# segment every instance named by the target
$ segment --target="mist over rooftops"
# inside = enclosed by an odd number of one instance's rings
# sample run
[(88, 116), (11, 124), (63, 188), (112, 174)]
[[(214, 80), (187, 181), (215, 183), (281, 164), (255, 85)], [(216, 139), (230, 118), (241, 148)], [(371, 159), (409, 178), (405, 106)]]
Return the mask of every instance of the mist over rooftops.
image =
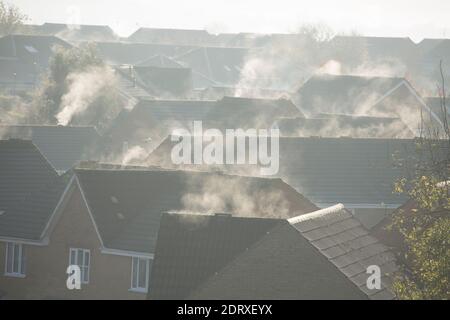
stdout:
[[(156, 245), (156, 238), (159, 226), (159, 221), (163, 212), (174, 211), (195, 212), (201, 214), (213, 212), (230, 212), (243, 216), (255, 216), (278, 217), (291, 216), (308, 212), (316, 207), (308, 200), (278, 179), (265, 179), (254, 177), (244, 177), (208, 172), (201, 172), (166, 170), (158, 168), (145, 168), (131, 167), (117, 168), (100, 165), (96, 165), (88, 167), (84, 166), (75, 170), (81, 188), (98, 226), (101, 237), (107, 247), (138, 252), (153, 253)], [(242, 190), (239, 196), (233, 192), (238, 189)], [(120, 213), (123, 218), (118, 218), (115, 213)], [(264, 202), (263, 197), (271, 199)], [(227, 184), (231, 189), (222, 187)]]

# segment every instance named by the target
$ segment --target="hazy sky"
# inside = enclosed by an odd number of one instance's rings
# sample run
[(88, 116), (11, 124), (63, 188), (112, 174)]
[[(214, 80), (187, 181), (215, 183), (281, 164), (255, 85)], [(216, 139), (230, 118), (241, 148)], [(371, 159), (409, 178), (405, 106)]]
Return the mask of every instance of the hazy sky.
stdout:
[(324, 23), (338, 31), (347, 31), (356, 30), (361, 34), (384, 36), (409, 36), (417, 41), (425, 37), (450, 37), (450, 1), (445, 0), (244, 0), (43, 0), (5, 0), (16, 5), (31, 18), (30, 23), (57, 22), (72, 22), (77, 19), (81, 24), (109, 24), (120, 36), (127, 36), (139, 27), (184, 28), (191, 29), (207, 29), (214, 32), (293, 32), (303, 23)]

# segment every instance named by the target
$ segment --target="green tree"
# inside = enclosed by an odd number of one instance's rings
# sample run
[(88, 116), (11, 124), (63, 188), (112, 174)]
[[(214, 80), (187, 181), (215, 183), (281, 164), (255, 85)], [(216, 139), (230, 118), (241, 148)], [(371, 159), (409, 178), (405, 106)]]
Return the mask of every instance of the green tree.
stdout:
[(21, 29), (23, 25), (28, 19), (28, 17), (20, 11), (18, 7), (13, 5), (9, 5), (3, 1), (0, 1), (0, 36), (8, 35), (16, 32)]
[(69, 83), (67, 81), (70, 74), (83, 72), (93, 67), (100, 67), (105, 66), (104, 62), (99, 56), (94, 44), (85, 44), (78, 47), (65, 48), (59, 46), (54, 48), (54, 53), (49, 62), (49, 70), (47, 75), (43, 80), (42, 84), (35, 97), (35, 102), (37, 105), (38, 114), (36, 116), (36, 121), (54, 123), (56, 122), (55, 116), (59, 109), (63, 95), (67, 92)]
[(415, 161), (408, 166), (409, 177), (401, 179), (396, 183), (395, 192), (408, 194), (414, 204), (412, 210), (400, 210), (394, 215), (392, 223), (388, 228), (393, 232), (399, 233), (403, 239), (402, 258), (405, 273), (394, 281), (393, 287), (399, 299), (450, 299), (450, 138), (444, 81), (442, 76), (441, 99), (442, 123), (437, 126), (429, 122), (422, 121), (422, 135), (417, 139)]

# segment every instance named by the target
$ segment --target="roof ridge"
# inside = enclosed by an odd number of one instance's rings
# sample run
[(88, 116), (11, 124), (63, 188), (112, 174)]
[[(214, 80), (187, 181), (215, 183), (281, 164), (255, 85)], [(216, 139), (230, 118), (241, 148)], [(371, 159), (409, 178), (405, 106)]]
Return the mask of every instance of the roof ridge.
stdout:
[(291, 218), (287, 220), (290, 224), (295, 224), (309, 220), (316, 219), (328, 215), (336, 213), (345, 209), (344, 205), (341, 203), (336, 204), (336, 205), (322, 209), (305, 214), (294, 217)]

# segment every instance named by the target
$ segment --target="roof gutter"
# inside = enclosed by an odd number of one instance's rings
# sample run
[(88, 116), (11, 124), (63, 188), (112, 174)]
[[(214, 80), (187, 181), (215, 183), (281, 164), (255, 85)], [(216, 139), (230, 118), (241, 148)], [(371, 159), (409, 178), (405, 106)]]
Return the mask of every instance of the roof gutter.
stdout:
[(48, 239), (36, 240), (25, 239), (21, 238), (7, 237), (0, 237), (0, 242), (11, 242), (28, 245), (41, 246), (46, 246), (49, 244)]
[(114, 249), (103, 247), (101, 248), (100, 249), (101, 253), (106, 254), (123, 256), (130, 257), (140, 257), (145, 258), (154, 259), (154, 254), (142, 252), (124, 250), (118, 249)]

